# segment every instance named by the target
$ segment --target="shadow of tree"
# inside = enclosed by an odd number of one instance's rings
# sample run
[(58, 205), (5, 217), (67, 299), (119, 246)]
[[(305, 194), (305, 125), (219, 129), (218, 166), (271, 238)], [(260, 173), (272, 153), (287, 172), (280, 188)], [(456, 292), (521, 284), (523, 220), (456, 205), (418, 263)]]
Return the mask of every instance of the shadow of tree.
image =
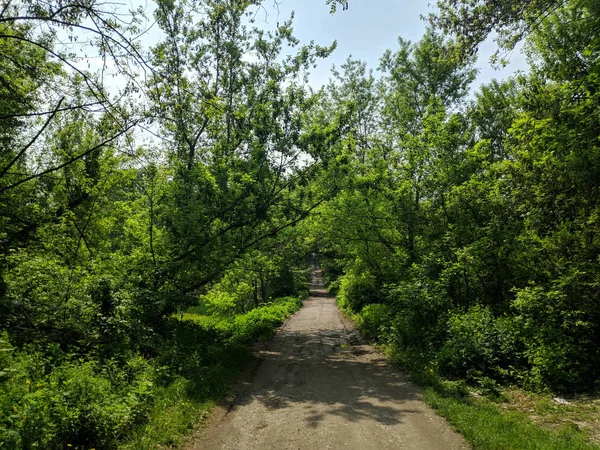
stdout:
[[(245, 405), (258, 401), (269, 410), (276, 410), (285, 415), (287, 409), (294, 407), (304, 409), (303, 419), (310, 428), (316, 428), (329, 416), (337, 416), (348, 422), (356, 422), (367, 419), (387, 426), (401, 423), (403, 416), (418, 413), (405, 403), (421, 398), (418, 389), (389, 367), (383, 358), (366, 345), (349, 345), (357, 342), (354, 332), (341, 327), (340, 329), (328, 330), (309, 329), (305, 330), (284, 329), (262, 350), (257, 350), (256, 355), (261, 361), (261, 365), (252, 383), (235, 401), (235, 405)], [(307, 302), (305, 308), (311, 308), (311, 302), (322, 301), (314, 299)]]

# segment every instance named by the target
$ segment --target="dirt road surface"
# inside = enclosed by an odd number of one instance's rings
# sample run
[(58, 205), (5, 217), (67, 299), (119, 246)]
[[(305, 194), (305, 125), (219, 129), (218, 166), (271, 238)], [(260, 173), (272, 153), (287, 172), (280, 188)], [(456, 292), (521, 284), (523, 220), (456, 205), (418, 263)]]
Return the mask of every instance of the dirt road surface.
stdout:
[(270, 450), (297, 449), (307, 450), (344, 449), (377, 450), (384, 449), (449, 450), (470, 448), (466, 441), (428, 407), (423, 402), (418, 388), (410, 383), (369, 346), (364, 344), (353, 325), (343, 317), (323, 287), (320, 271), (314, 271), (310, 297), (303, 308), (289, 319), (273, 340), (257, 352), (259, 362), (246, 383), (239, 386), (237, 396), (229, 407), (223, 407), (215, 413), (205, 429), (188, 441), (184, 449)]

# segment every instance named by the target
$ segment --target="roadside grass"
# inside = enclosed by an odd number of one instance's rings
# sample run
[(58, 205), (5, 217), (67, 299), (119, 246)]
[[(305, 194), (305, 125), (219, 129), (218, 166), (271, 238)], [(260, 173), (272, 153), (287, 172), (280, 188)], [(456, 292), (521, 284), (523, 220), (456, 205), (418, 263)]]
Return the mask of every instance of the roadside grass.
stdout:
[(548, 394), (541, 394), (529, 392), (516, 388), (506, 388), (503, 393), (507, 400), (500, 406), (503, 410), (520, 412), (527, 415), (531, 421), (546, 429), (555, 431), (567, 426), (576, 427), (588, 435), (590, 440), (600, 446), (600, 400), (599, 396), (577, 395), (566, 399)]
[(187, 393), (187, 383), (183, 379), (158, 393), (147, 423), (139, 427), (135, 430), (131, 440), (121, 448), (135, 450), (148, 450), (163, 446), (176, 446), (180, 444), (192, 425), (202, 420), (208, 413), (214, 404), (214, 400), (208, 399), (197, 399)]
[[(598, 408), (583, 414), (582, 409), (572, 405), (569, 419), (562, 413), (566, 410), (560, 405), (551, 405), (552, 399), (549, 395), (531, 394), (519, 389), (496, 387), (492, 390), (478, 389), (468, 385), (463, 381), (448, 381), (438, 375), (435, 366), (423, 362), (407, 361), (407, 355), (394, 350), (391, 346), (379, 346), (393, 363), (408, 373), (411, 380), (423, 388), (423, 400), (448, 421), (477, 450), (599, 450), (600, 446), (593, 442), (593, 437), (587, 428), (583, 429), (576, 422), (585, 418), (589, 419), (594, 416), (598, 422)], [(518, 408), (514, 400), (518, 393), (538, 399), (536, 405), (546, 405), (546, 419), (555, 425), (551, 427), (533, 418), (530, 413), (537, 411), (522, 403)]]
[(135, 429), (131, 439), (120, 448), (131, 450), (149, 450), (164, 447), (178, 447), (192, 428), (206, 418), (217, 401), (225, 397), (239, 376), (253, 357), (245, 346), (238, 345), (233, 348), (224, 350), (222, 354), (225, 359), (224, 364), (207, 368), (201, 380), (191, 380), (181, 377), (177, 379), (168, 386), (158, 391), (147, 422)]
[(390, 361), (408, 374), (411, 380), (423, 388), (424, 401), (450, 422), (454, 428), (470, 442), (475, 450), (598, 450), (598, 432), (600, 428), (600, 400), (592, 398), (583, 398), (576, 400), (570, 400), (568, 404), (558, 404), (550, 393), (537, 394), (515, 387), (503, 387), (494, 383), (493, 388), (468, 385), (464, 380), (454, 381), (446, 380), (437, 373), (437, 367), (424, 356), (420, 361), (419, 357), (402, 352), (389, 345), (380, 345), (380, 349), (385, 353)]
[[(476, 393), (476, 388), (467, 385), (465, 381), (451, 381), (443, 379), (437, 372), (436, 366), (423, 355), (418, 356), (400, 351), (392, 345), (374, 343), (376, 347), (385, 354), (390, 362), (407, 374), (413, 382), (423, 388), (423, 400), (449, 422), (472, 445), (474, 450), (596, 450), (600, 448), (600, 400), (596, 398), (583, 398), (570, 400), (568, 404), (558, 404), (550, 394), (535, 394), (516, 388), (504, 388), (495, 384), (493, 389), (481, 389)], [(338, 301), (340, 308), (358, 327), (360, 331), (368, 337), (373, 338), (372, 331), (360, 313), (354, 313)]]
[(574, 425), (568, 424), (555, 431), (546, 430), (531, 421), (527, 415), (516, 411), (503, 411), (495, 404), (484, 398), (473, 398), (457, 397), (434, 387), (426, 387), (423, 394), (424, 401), (444, 417), (472, 444), (474, 449), (515, 450), (521, 449), (526, 450), (562, 450), (599, 449), (597, 445), (589, 441), (587, 435), (583, 433)]
[[(145, 423), (134, 428), (132, 435), (120, 448), (130, 450), (147, 450), (165, 447), (178, 447), (193, 427), (206, 418), (215, 403), (226, 396), (235, 382), (253, 358), (247, 346), (255, 342), (270, 339), (285, 320), (302, 306), (302, 299), (287, 296), (245, 314), (227, 318), (218, 318), (189, 313), (177, 315), (177, 319), (182, 323), (214, 334), (217, 342), (208, 349), (210, 354), (205, 365), (194, 367), (192, 371), (169, 380), (164, 386), (156, 388), (154, 398)], [(190, 347), (189, 352), (190, 358), (195, 349)], [(194, 336), (185, 336), (186, 342), (190, 340)]]

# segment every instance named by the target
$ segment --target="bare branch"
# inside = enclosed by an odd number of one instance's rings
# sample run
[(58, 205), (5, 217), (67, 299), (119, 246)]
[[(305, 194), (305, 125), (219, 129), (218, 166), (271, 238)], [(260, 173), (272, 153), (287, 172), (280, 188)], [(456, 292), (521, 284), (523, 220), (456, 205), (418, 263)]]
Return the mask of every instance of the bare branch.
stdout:
[(24, 148), (19, 151), (7, 166), (0, 173), (0, 178), (2, 178), (8, 171), (35, 142), (43, 132), (55, 116), (64, 100), (64, 97), (59, 100), (57, 107), (54, 110), (51, 115), (46, 121), (42, 127)]
[(59, 165), (36, 174), (27, 177), (13, 184), (0, 188), (0, 193), (5, 192), (22, 184), (29, 181), (59, 170), (81, 159), (87, 155), (90, 154), (108, 144), (121, 136), (137, 125), (135, 123), (130, 125), (116, 134), (90, 149), (78, 155)]

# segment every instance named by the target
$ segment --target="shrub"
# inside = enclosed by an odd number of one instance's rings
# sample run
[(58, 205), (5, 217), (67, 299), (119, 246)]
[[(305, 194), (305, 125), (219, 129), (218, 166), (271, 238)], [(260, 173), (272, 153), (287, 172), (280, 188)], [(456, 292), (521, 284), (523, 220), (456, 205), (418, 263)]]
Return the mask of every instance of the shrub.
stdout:
[(46, 376), (39, 377), (35, 369), (35, 355), (22, 354), (16, 357), (14, 363), (17, 371), (15, 375), (2, 382), (0, 406), (0, 440), (5, 448), (29, 448), (62, 449), (68, 443), (75, 447), (98, 447), (108, 449), (117, 448), (118, 443), (131, 429), (136, 422), (143, 419), (151, 399), (153, 371), (148, 363), (142, 358), (132, 358), (125, 368), (108, 363), (101, 367), (95, 362), (70, 362), (56, 368)]
[(219, 323), (216, 327), (223, 333), (223, 337), (230, 342), (238, 344), (247, 344), (258, 341), (268, 339), (273, 336), (277, 327), (281, 325), (287, 316), (299, 309), (303, 302), (296, 297), (284, 297), (273, 302), (252, 310), (248, 313), (236, 316), (233, 320), (226, 320)]
[[(227, 318), (187, 315), (169, 318), (161, 323), (160, 334), (154, 333), (145, 346), (146, 358), (132, 353), (125, 359), (84, 360), (63, 352), (56, 346), (47, 346), (44, 352), (32, 345), (14, 351), (5, 334), (0, 334), (0, 448), (15, 449), (27, 448), (64, 449), (68, 443), (74, 448), (88, 448), (117, 449), (134, 431), (139, 433), (147, 422), (155, 398), (159, 398), (158, 410), (166, 410), (186, 396), (202, 401), (215, 398), (224, 393), (249, 356), (245, 345), (257, 340), (269, 338), (288, 315), (297, 310), (303, 302), (298, 298), (286, 297), (265, 305), (246, 314)], [(174, 389), (179, 392), (175, 398), (166, 398)], [(190, 415), (186, 420), (193, 421), (194, 417)]]
[(165, 367), (169, 370), (162, 371), (159, 380), (164, 386), (172, 383), (178, 376), (204, 383), (211, 366), (219, 365), (226, 356), (228, 342), (232, 335), (230, 324), (235, 320), (230, 317), (222, 318), (211, 316), (196, 315), (189, 313), (172, 317), (166, 322), (163, 339), (159, 339), (153, 346), (156, 357), (156, 364), (160, 367)]
[(384, 340), (392, 317), (392, 311), (389, 305), (381, 304), (371, 304), (364, 307), (359, 315), (357, 324), (359, 328), (368, 338), (376, 340)]
[(348, 308), (353, 312), (360, 312), (365, 305), (376, 303), (381, 299), (380, 290), (376, 278), (367, 272), (364, 272), (360, 274), (348, 273), (341, 278), (339, 296), (340, 305), (344, 308)]
[(526, 355), (532, 367), (530, 382), (532, 387), (540, 387), (549, 386), (555, 389), (570, 391), (584, 389), (593, 385), (600, 375), (600, 351), (598, 345), (599, 324), (600, 318), (597, 305), (597, 293), (591, 291), (596, 284), (590, 282), (580, 273), (566, 275), (551, 287), (532, 286), (518, 290), (513, 306), (517, 313), (516, 319), (520, 323), (526, 347)]
[(449, 338), (440, 352), (440, 363), (441, 369), (450, 375), (465, 377), (469, 379), (480, 379), (487, 376), (498, 378), (515, 375), (514, 371), (520, 363), (523, 354), (519, 346), (520, 340), (510, 319), (495, 319), (488, 307), (478, 305), (471, 308), (464, 314), (456, 313), (450, 317), (447, 324), (448, 328)]
[(402, 349), (415, 349), (420, 353), (425, 350), (437, 349), (443, 341), (445, 334), (445, 325), (450, 307), (450, 301), (442, 289), (436, 284), (417, 281), (403, 284), (390, 288), (388, 293), (389, 301), (397, 313), (392, 322), (391, 329), (391, 340), (398, 347)]

